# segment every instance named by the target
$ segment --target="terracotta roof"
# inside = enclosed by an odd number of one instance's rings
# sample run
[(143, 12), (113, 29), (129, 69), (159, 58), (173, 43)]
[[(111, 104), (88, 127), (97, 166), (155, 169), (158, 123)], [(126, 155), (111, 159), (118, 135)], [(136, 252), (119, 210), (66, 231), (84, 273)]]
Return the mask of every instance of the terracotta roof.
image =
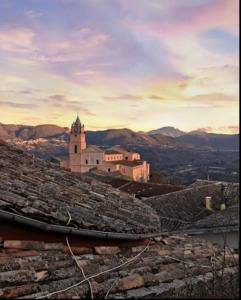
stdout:
[(127, 166), (134, 167), (139, 166), (143, 164), (143, 161), (137, 160), (130, 161), (128, 160), (120, 160), (116, 161), (111, 161), (107, 163), (116, 164)]
[[(152, 298), (156, 299), (165, 298), (193, 298), (200, 298), (200, 290), (202, 286), (202, 295), (205, 295), (205, 288), (212, 284), (213, 274), (212, 270), (215, 269), (216, 274), (223, 274), (222, 281), (215, 280), (215, 292), (226, 291), (228, 300), (234, 295), (238, 298), (238, 255), (229, 249), (225, 256), (225, 265), (223, 269), (223, 249), (200, 239), (182, 236), (168, 236), (152, 242), (147, 246), (127, 247), (73, 247), (69, 240), (65, 244), (15, 240), (1, 240), (0, 249), (0, 294), (1, 298), (37, 299), (41, 298), (68, 299), (77, 299), (90, 298), (90, 287), (77, 264), (82, 268), (86, 277), (91, 278), (90, 282), (94, 299), (99, 298), (121, 299), (125, 298)], [(74, 257), (70, 254), (70, 248), (73, 253)], [(215, 260), (210, 259), (215, 256)]]
[(152, 208), (132, 197), (113, 188), (106, 184), (98, 182), (94, 184), (90, 184), (83, 182), (80, 175), (76, 175), (59, 167), (55, 164), (41, 160), (18, 149), (7, 145), (0, 145), (0, 210), (13, 213), (20, 216), (25, 217), (48, 224), (66, 226), (80, 230), (86, 230), (115, 233), (134, 234), (147, 234), (159, 231), (160, 227), (158, 216)]

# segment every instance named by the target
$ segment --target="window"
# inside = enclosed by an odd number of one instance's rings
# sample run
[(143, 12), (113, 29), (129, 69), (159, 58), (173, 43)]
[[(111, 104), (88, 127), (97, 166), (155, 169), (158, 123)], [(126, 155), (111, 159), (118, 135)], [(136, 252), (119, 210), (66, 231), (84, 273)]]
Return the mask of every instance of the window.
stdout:
[(126, 156), (125, 159), (128, 160), (128, 156)]
[(108, 172), (110, 172), (110, 168), (108, 168)]
[(99, 160), (97, 158), (96, 163), (99, 164)]
[(75, 147), (74, 152), (77, 153), (77, 145), (75, 145)]
[(86, 164), (88, 164), (88, 160), (86, 158)]

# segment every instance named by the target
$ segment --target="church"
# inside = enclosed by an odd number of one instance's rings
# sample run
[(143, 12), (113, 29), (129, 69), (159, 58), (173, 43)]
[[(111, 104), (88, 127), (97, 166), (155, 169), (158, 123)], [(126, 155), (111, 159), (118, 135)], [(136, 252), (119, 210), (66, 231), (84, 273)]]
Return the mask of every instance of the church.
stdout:
[(68, 159), (60, 162), (61, 167), (67, 168), (73, 172), (84, 173), (96, 169), (100, 170), (109, 174), (119, 174), (125, 179), (142, 182), (147, 182), (149, 179), (150, 166), (147, 161), (141, 160), (139, 153), (128, 151), (121, 147), (116, 146), (109, 149), (103, 149), (95, 145), (87, 145), (86, 140), (86, 136), (84, 124), (81, 124), (79, 117), (77, 115), (76, 121), (72, 123), (68, 148)]

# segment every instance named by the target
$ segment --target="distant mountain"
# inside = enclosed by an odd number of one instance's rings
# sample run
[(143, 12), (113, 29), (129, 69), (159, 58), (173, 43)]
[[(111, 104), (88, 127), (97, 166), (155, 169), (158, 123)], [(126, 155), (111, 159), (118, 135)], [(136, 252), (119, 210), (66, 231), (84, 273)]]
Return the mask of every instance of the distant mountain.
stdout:
[(65, 136), (67, 137), (68, 129), (67, 127), (62, 127), (55, 125), (47, 124), (35, 126), (21, 125), (8, 124), (4, 124), (0, 123), (0, 137), (4, 139), (13, 139), (18, 138), (23, 140), (27, 140), (43, 138), (59, 138)]
[(176, 139), (182, 142), (186, 143), (191, 144), (198, 147), (207, 147), (212, 149), (221, 150), (239, 150), (239, 134), (223, 134), (207, 133), (203, 131), (193, 131), (189, 133), (178, 137)]
[[(139, 152), (142, 158), (150, 163), (152, 171), (163, 171), (170, 180), (170, 182), (177, 184), (189, 184), (198, 178), (207, 179), (207, 167), (218, 167), (225, 168), (225, 174), (213, 173), (208, 174), (212, 180), (239, 182), (239, 152), (230, 152), (230, 150), (239, 150), (239, 134), (234, 135), (214, 134), (198, 131), (187, 133), (175, 138), (158, 133), (153, 134), (149, 134), (142, 132), (135, 132), (129, 129), (123, 129), (112, 129), (100, 131), (87, 131), (87, 144), (93, 144), (101, 146), (110, 146), (119, 145), (127, 149)], [(16, 144), (24, 150), (28, 151), (43, 159), (62, 158), (66, 158), (68, 154), (69, 128), (48, 124), (36, 126), (18, 125), (11, 124), (7, 125), (0, 123), (0, 140), (10, 140), (10, 143)]]
[(167, 136), (173, 137), (175, 138), (183, 135), (187, 133), (183, 131), (182, 131), (177, 128), (169, 126), (165, 127), (164, 127), (154, 130), (150, 130), (152, 131), (146, 132), (150, 135), (157, 134), (161, 134)]
[(159, 134), (147, 135), (149, 134), (139, 132), (135, 132), (129, 129), (123, 128), (125, 129), (112, 129), (101, 131), (87, 131), (87, 143), (91, 144), (95, 144), (104, 146), (123, 145), (146, 145), (153, 146), (174, 147), (183, 146), (183, 142), (175, 140), (174, 138)]
[[(207, 133), (199, 130), (186, 133), (174, 127), (164, 127), (159, 129), (148, 132), (150, 133), (136, 132), (126, 128), (120, 129), (111, 129), (100, 131), (87, 131), (87, 143), (103, 146), (111, 146), (115, 145), (128, 146), (153, 146), (163, 148), (195, 148), (215, 150), (239, 150), (239, 134), (232, 134), (234, 135)], [(13, 140), (17, 139), (21, 141), (34, 141), (41, 138), (52, 144), (51, 147), (57, 142), (54, 141), (63, 141), (67, 143), (69, 139), (69, 129), (66, 127), (61, 127), (56, 125), (46, 124), (36, 126), (5, 124), (0, 123), (0, 138), (5, 139)], [(171, 134), (177, 137), (170, 136)]]

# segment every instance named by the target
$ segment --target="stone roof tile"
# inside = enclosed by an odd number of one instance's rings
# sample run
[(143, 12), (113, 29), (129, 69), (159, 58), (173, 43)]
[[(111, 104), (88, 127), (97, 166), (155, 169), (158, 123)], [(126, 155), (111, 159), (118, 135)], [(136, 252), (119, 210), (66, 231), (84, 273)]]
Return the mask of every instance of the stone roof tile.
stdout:
[[(202, 282), (206, 284), (212, 281), (212, 270), (215, 266), (215, 273), (224, 271), (225, 277), (237, 274), (238, 254), (229, 249), (225, 254), (225, 266), (223, 270), (223, 249), (199, 239), (185, 236), (166, 236), (167, 244), (152, 241), (149, 246), (133, 247), (118, 247), (84, 248), (84, 252), (90, 254), (80, 254), (79, 249), (70, 246), (69, 252), (64, 251), (65, 245), (59, 247), (59, 243), (49, 248), (49, 243), (40, 243), (41, 247), (34, 241), (28, 241), (32, 251), (37, 251), (32, 257), (22, 241), (5, 241), (0, 247), (0, 253), (4, 253), (5, 257), (0, 257), (0, 295), (4, 298), (17, 298), (26, 299), (42, 297), (46, 298), (50, 293), (50, 298), (83, 298), (89, 295), (89, 286), (86, 281), (81, 284), (79, 282), (85, 279), (70, 253), (71, 248), (78, 263), (83, 269), (87, 277), (92, 277), (91, 282), (94, 298), (104, 298), (108, 292), (110, 298), (143, 298), (150, 296), (156, 298), (177, 297), (182, 290), (182, 297), (189, 292), (187, 282), (192, 282), (193, 294)], [(17, 252), (14, 252), (15, 248), (8, 248), (17, 244), (27, 255), (23, 257), (18, 257)], [(213, 263), (209, 258), (215, 254), (216, 259)], [(234, 282), (230, 282), (230, 286), (234, 287)], [(72, 284), (77, 286), (71, 288)]]
[(80, 175), (76, 175), (53, 164), (37, 158), (9, 145), (4, 144), (0, 146), (0, 210), (11, 212), (23, 216), (55, 225), (67, 225), (78, 229), (88, 229), (109, 232), (118, 232), (139, 234), (155, 232), (159, 231), (160, 226), (159, 219), (156, 213), (152, 208), (131, 196), (115, 190), (109, 185), (99, 182), (91, 185), (83, 181)]

